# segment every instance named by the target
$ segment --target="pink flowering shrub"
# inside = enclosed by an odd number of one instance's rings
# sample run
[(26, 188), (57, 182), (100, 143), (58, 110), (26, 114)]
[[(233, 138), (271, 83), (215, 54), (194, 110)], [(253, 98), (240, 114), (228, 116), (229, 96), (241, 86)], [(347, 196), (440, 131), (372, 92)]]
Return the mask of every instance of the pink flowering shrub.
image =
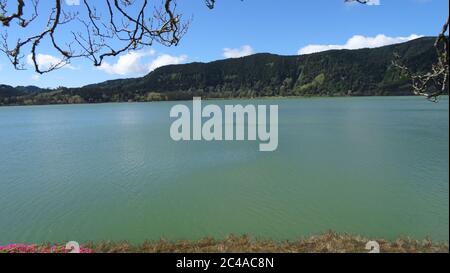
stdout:
[[(69, 253), (70, 251), (65, 248), (65, 245), (60, 245), (46, 246), (31, 244), (33, 245), (19, 244), (12, 244), (4, 246), (0, 246), (0, 253)], [(93, 250), (86, 247), (80, 246), (80, 253), (93, 253)]]

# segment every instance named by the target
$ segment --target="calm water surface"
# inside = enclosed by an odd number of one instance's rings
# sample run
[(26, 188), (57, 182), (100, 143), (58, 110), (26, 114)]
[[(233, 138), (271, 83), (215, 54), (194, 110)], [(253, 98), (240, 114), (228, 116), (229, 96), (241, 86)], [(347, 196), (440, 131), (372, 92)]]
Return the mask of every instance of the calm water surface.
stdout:
[(391, 239), (401, 235), (423, 238), (429, 236), (436, 240), (449, 240), (449, 105), (447, 97), (437, 104), (415, 97), (393, 98), (335, 98), (247, 101), (215, 101), (219, 104), (258, 103), (279, 105), (279, 148), (275, 153), (258, 152), (258, 142), (196, 142), (174, 143), (169, 136), (171, 102), (159, 103), (11, 107), (0, 107), (0, 244), (19, 242), (126, 240), (137, 242), (147, 239), (195, 239), (207, 236), (223, 237), (229, 234), (250, 234), (257, 238), (292, 239), (332, 229), (337, 231)]

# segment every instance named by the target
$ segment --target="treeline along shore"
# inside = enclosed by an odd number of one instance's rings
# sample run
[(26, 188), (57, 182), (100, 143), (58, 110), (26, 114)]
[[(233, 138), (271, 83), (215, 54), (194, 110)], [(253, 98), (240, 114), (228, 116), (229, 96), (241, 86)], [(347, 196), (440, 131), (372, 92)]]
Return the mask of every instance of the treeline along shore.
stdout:
[(391, 64), (395, 53), (402, 57), (402, 62), (416, 72), (428, 71), (437, 58), (434, 46), (435, 37), (424, 37), (405, 43), (370, 49), (348, 50), (335, 50), (305, 55), (285, 56), (263, 53), (240, 58), (223, 60), (206, 63), (195, 63), (164, 66), (140, 78), (114, 80), (77, 88), (60, 87), (53, 89), (44, 89), (34, 86), (21, 86), (15, 87), (0, 84), (0, 106), (15, 105), (77, 104), (86, 103), (133, 102), (180, 100), (189, 100), (196, 96), (204, 98), (252, 98), (302, 96), (394, 96), (413, 95), (410, 80)]

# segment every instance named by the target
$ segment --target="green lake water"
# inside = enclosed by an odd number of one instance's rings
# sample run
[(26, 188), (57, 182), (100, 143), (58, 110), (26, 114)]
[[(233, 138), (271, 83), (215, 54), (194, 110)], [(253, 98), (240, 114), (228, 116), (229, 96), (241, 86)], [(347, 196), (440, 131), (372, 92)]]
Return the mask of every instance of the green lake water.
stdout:
[(259, 152), (259, 142), (174, 142), (168, 134), (172, 120), (169, 116), (170, 107), (181, 102), (15, 107), (0, 107), (0, 244), (78, 241), (83, 242), (104, 240), (140, 242), (146, 239), (198, 239), (206, 236), (223, 237), (229, 234), (248, 234), (254, 237), (280, 240), (293, 239), (330, 230), (363, 235), (368, 237), (393, 239), (402, 235), (418, 238), (449, 239), (449, 108), (448, 96), (436, 104), (419, 97), (374, 97), (370, 98), (326, 98), (270, 100), (207, 101), (202, 103), (233, 104), (279, 104), (279, 148), (274, 152)]

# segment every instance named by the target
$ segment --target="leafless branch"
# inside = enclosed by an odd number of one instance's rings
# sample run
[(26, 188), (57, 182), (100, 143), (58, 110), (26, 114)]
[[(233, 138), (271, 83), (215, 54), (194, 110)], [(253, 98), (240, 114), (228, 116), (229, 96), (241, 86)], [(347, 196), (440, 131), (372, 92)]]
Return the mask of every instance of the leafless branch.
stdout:
[(215, 2), (217, 1), (213, 0), (205, 0), (205, 3), (208, 8), (213, 9), (215, 5)]
[[(395, 54), (392, 64), (411, 80), (414, 95), (419, 95), (427, 97), (430, 101), (437, 102), (440, 96), (448, 92), (449, 82), (449, 39), (446, 33), (448, 30), (449, 24), (449, 20), (448, 18), (434, 44), (437, 55), (437, 62), (432, 65), (431, 70), (425, 73), (413, 73), (410, 68), (403, 64), (399, 55)], [(345, 0), (345, 2), (357, 2), (363, 4), (368, 4), (371, 0)]]
[(427, 97), (430, 101), (437, 102), (439, 97), (440, 96), (448, 92), (449, 84), (448, 80), (449, 74), (449, 38), (446, 34), (449, 24), (449, 20), (448, 18), (435, 42), (434, 46), (437, 54), (437, 62), (432, 65), (431, 70), (426, 73), (413, 73), (410, 68), (403, 64), (399, 55), (396, 53), (393, 63), (394, 67), (398, 68), (403, 73), (411, 79), (414, 94)]
[[(189, 22), (183, 22), (181, 14), (178, 13), (176, 0), (162, 0), (160, 6), (150, 5), (148, 0), (82, 0), (82, 5), (78, 7), (79, 12), (73, 12), (65, 5), (63, 0), (53, 0), (52, 8), (47, 11), (47, 22), (39, 28), (43, 30), (30, 36), (18, 35), (8, 35), (8, 29), (15, 27), (25, 30), (37, 18), (39, 9), (39, 0), (20, 0), (14, 1), (0, 0), (0, 23), (5, 29), (0, 38), (0, 50), (5, 54), (16, 69), (25, 69), (24, 59), (30, 59), (36, 72), (41, 74), (49, 72), (69, 64), (72, 59), (83, 57), (90, 59), (95, 66), (101, 66), (105, 58), (116, 56), (127, 51), (140, 49), (146, 46), (150, 46), (155, 42), (168, 46), (177, 45), (187, 29)], [(38, 60), (40, 46), (45, 42), (59, 54), (59, 61), (46, 67), (41, 67)], [(28, 4), (33, 11), (29, 19), (25, 18)], [(72, 36), (72, 40), (67, 42), (67, 38), (57, 38), (68, 33)], [(70, 30), (63, 29), (63, 25), (74, 24)], [(29, 52), (25, 58), (24, 52)], [(17, 21), (17, 25), (11, 24)], [(14, 9), (12, 13), (7, 12)]]

